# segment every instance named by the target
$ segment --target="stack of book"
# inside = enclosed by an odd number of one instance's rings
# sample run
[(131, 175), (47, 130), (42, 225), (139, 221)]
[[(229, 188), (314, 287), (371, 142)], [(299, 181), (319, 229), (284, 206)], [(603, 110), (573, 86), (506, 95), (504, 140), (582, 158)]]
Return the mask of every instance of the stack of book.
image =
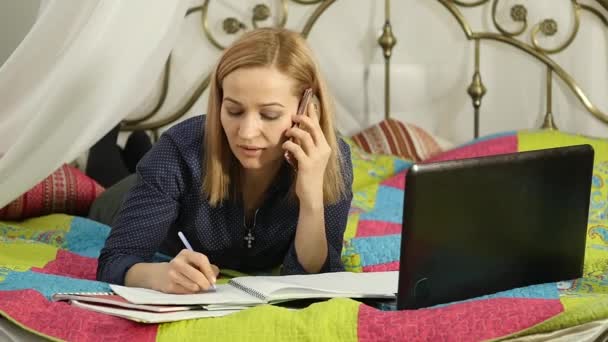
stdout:
[(267, 304), (275, 304), (304, 299), (353, 298), (394, 299), (397, 293), (398, 279), (398, 272), (350, 273), (349, 271), (308, 275), (272, 276), (252, 276), (231, 278), (227, 284), (217, 284), (215, 290), (194, 294), (181, 295), (164, 293), (148, 289), (111, 285), (112, 293), (58, 293), (53, 296), (54, 301), (67, 301), (78, 307), (144, 323), (157, 323), (191, 319), (225, 316), (251, 307)]

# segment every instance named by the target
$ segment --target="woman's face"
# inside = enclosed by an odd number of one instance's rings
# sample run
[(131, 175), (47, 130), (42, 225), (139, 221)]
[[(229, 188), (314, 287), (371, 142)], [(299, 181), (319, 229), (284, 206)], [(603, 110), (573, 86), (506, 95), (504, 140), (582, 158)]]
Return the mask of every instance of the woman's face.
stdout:
[(299, 99), (291, 93), (295, 84), (294, 80), (283, 74), (273, 67), (254, 67), (237, 69), (226, 76), (223, 81), (223, 96), (221, 110), (221, 123), (232, 151), (245, 169), (259, 169), (275, 165), (283, 158), (284, 152), (281, 146), (285, 140), (284, 132), (292, 126), (292, 115), (296, 113)]

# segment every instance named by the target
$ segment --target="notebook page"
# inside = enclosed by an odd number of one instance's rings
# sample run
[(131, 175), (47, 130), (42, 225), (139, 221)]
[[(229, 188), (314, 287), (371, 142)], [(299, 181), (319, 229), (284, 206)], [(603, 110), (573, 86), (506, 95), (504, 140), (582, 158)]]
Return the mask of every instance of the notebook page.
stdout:
[(99, 305), (87, 304), (74, 300), (71, 301), (72, 305), (93, 311), (132, 320), (137, 322), (146, 323), (158, 323), (169, 322), (192, 319), (201, 318), (218, 317), (227, 315), (233, 313), (238, 312), (238, 310), (218, 310), (214, 311), (196, 310), (176, 312), (162, 313), (147, 312), (143, 311), (116, 308)]
[(216, 290), (197, 294), (169, 294), (149, 289), (128, 287), (110, 284), (110, 286), (114, 292), (132, 303), (139, 304), (174, 305), (216, 304), (237, 304), (241, 305), (260, 304), (264, 302), (237, 289), (230, 285), (220, 284), (216, 284)]
[(390, 298), (394, 297), (398, 290), (398, 271), (392, 272), (377, 272), (363, 273), (339, 272), (303, 275), (273, 276), (240, 277), (230, 280), (261, 294), (269, 300), (310, 298), (349, 297), (367, 297)]
[(277, 280), (278, 276), (246, 276), (244, 277), (240, 277), (234, 278), (229, 281), (229, 284), (243, 292), (247, 293), (266, 302), (270, 300), (271, 295), (276, 292), (287, 287), (292, 287), (292, 285), (283, 283)]

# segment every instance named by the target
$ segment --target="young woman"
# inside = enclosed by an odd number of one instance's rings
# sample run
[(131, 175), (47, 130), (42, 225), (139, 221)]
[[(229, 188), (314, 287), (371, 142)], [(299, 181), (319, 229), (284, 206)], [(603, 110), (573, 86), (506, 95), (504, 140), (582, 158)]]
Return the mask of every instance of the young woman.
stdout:
[[(343, 271), (341, 260), (342, 241), (352, 197), (352, 167), (348, 145), (336, 136), (328, 91), (304, 39), (297, 33), (282, 29), (263, 28), (247, 33), (224, 52), (211, 79), (207, 115), (191, 118), (170, 128), (137, 165), (137, 182), (127, 193), (99, 259), (97, 277), (101, 281), (174, 293), (190, 293), (206, 290), (214, 284), (220, 268), (248, 271), (265, 270), (282, 265), (281, 274), (298, 274)], [(302, 95), (310, 87), (319, 103), (308, 105), (303, 115), (295, 115)], [(152, 258), (156, 251), (174, 257), (170, 262), (154, 263)], [(192, 251), (186, 248), (178, 236), (180, 230), (192, 246)]]

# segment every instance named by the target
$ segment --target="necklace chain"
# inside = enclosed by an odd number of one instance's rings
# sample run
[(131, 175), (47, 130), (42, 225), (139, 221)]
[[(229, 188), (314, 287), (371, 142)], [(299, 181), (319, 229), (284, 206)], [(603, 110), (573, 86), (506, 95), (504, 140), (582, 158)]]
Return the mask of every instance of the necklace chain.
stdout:
[(247, 248), (250, 249), (253, 247), (253, 243), (255, 239), (253, 235), (253, 230), (255, 229), (257, 216), (259, 209), (256, 209), (253, 219), (253, 223), (251, 227), (247, 227), (247, 221), (245, 217), (244, 220), (244, 226), (247, 232), (246, 237), (245, 235), (244, 239), (247, 243)]

